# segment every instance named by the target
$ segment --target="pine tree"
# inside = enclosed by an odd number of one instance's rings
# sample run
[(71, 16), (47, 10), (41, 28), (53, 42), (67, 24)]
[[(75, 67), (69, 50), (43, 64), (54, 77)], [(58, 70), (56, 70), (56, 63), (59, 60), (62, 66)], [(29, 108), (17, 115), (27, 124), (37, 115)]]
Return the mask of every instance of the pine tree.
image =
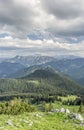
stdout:
[(53, 106), (51, 102), (50, 102), (48, 107), (48, 111), (51, 111), (53, 108)]
[(81, 101), (80, 106), (78, 112), (82, 113), (83, 111), (83, 105)]

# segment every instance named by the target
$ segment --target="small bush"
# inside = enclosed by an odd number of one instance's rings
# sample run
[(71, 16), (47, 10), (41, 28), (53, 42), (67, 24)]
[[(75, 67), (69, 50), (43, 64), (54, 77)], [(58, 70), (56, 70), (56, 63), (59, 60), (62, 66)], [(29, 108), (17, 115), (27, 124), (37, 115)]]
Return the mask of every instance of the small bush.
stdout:
[(35, 107), (34, 107), (26, 102), (21, 100), (22, 99), (18, 99), (16, 98), (8, 102), (4, 102), (0, 104), (0, 114), (11, 114), (15, 115), (20, 114), (26, 112), (32, 112), (36, 110)]

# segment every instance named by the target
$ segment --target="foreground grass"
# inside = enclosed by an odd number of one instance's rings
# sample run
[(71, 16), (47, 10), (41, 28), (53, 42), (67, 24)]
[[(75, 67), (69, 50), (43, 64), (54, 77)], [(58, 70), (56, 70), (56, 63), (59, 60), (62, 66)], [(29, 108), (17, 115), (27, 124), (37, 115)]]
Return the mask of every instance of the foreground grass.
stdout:
[[(18, 115), (0, 115), (0, 130), (84, 130), (84, 124), (81, 125), (78, 121), (75, 120), (75, 121), (72, 119), (68, 119), (68, 115), (64, 113), (55, 113), (45, 112), (41, 112), (42, 103), (41, 104), (35, 106), (39, 109), (35, 112), (29, 113), (25, 113)], [(61, 104), (63, 103), (59, 102), (56, 102), (52, 104), (54, 109), (61, 108), (67, 108), (72, 112), (73, 112), (77, 113), (79, 108), (79, 106), (66, 106)], [(84, 115), (82, 112), (82, 116), (84, 117)], [(47, 104), (45, 105), (50, 105), (48, 104)]]
[(0, 130), (84, 130), (84, 126), (82, 126), (78, 123), (73, 121), (73, 120), (67, 118), (67, 115), (62, 113), (48, 113), (38, 112), (35, 112), (31, 113), (26, 113), (19, 115), (15, 116), (7, 115), (0, 115)]

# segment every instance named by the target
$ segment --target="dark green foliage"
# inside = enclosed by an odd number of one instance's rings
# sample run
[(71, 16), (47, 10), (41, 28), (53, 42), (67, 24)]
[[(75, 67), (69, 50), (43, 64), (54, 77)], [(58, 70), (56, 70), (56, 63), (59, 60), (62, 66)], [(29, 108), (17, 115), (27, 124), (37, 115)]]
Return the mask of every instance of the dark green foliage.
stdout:
[(78, 94), (84, 94), (84, 88), (80, 86), (71, 80), (63, 76), (61, 76), (57, 73), (56, 73), (52, 70), (48, 68), (49, 69), (44, 70), (46, 69), (42, 70), (41, 68), (41, 70), (37, 70), (33, 73), (23, 78), (26, 79), (33, 79), (31, 80), (35, 79), (39, 80), (41, 83), (45, 83), (47, 85), (54, 86), (57, 92), (58, 89), (58, 93), (61, 95), (66, 95), (68, 91), (68, 93), (76, 94), (80, 93)]
[(81, 101), (80, 106), (78, 112), (82, 113), (83, 111), (83, 105)]
[(43, 101), (42, 106), (41, 108), (43, 112), (46, 112), (47, 110), (46, 103), (44, 102)]
[(44, 102), (43, 101), (41, 108), (43, 112), (49, 112), (53, 109), (53, 105), (52, 102), (49, 102), (49, 104), (47, 104)]
[(76, 58), (70, 59), (72, 58), (68, 59), (65, 58), (65, 59), (56, 60), (55, 62), (55, 60), (47, 63), (45, 65), (51, 66), (53, 68), (64, 74), (68, 76), (75, 81), (84, 86), (84, 58)]
[(0, 114), (11, 114), (15, 115), (20, 114), (24, 112), (31, 112), (35, 111), (35, 107), (34, 107), (30, 105), (24, 101), (23, 101), (20, 99), (14, 98), (16, 99), (11, 100), (8, 102), (6, 102), (0, 103)]
[(84, 97), (82, 96), (83, 97), (79, 97), (74, 100), (71, 100), (61, 101), (63, 105), (80, 105), (79, 110), (79, 112), (82, 112), (82, 105), (84, 105)]
[(21, 79), (0, 79), (0, 100), (9, 100), (14, 98), (15, 97), (21, 97), (22, 99), (29, 98), (30, 98), (31, 102), (33, 103), (37, 102), (37, 103), (45, 101), (48, 102), (54, 102), (56, 99), (57, 95), (64, 96), (68, 95), (69, 94), (77, 94), (84, 95), (84, 88), (82, 87), (70, 80), (65, 77), (61, 76), (57, 73), (56, 73), (52, 70), (48, 68), (46, 69), (36, 70), (36, 71), (28, 76), (25, 77)]
[(48, 106), (48, 111), (51, 111), (53, 108), (53, 106), (51, 102), (50, 102)]
[(40, 69), (36, 70), (32, 73), (29, 75), (22, 78), (26, 78), (24, 79), (29, 78), (43, 78), (41, 79), (48, 78), (52, 78), (56, 76), (56, 74), (59, 79), (60, 77), (60, 76), (54, 72), (54, 70), (50, 68), (46, 68), (44, 69)]

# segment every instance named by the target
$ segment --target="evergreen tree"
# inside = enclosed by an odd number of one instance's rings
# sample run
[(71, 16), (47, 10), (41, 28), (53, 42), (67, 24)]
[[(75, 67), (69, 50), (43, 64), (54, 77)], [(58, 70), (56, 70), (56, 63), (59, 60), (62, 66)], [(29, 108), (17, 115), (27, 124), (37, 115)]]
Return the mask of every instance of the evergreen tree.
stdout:
[(83, 105), (81, 101), (80, 106), (78, 112), (82, 113), (83, 111)]

